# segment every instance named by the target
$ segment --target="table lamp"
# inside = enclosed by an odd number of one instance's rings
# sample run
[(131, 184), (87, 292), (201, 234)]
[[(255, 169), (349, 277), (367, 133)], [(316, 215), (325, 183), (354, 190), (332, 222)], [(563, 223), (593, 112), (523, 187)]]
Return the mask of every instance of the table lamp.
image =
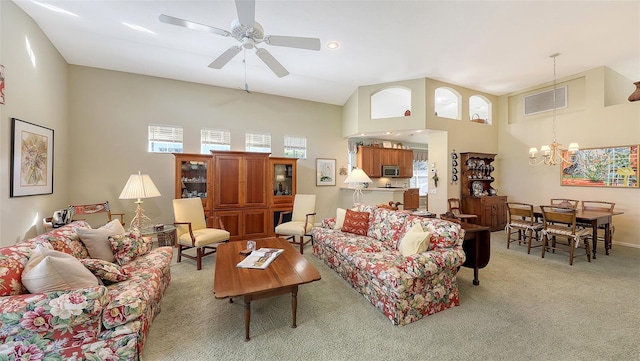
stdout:
[(138, 174), (132, 174), (125, 185), (118, 199), (137, 199), (136, 203), (137, 205), (136, 214), (129, 226), (134, 229), (139, 229), (151, 226), (151, 219), (144, 215), (142, 206), (140, 205), (143, 203), (142, 199), (162, 196), (148, 174), (141, 174), (139, 170)]
[(345, 179), (344, 183), (356, 183), (355, 190), (353, 196), (354, 204), (362, 202), (363, 192), (362, 194), (363, 183), (372, 183), (372, 181), (369, 177), (363, 170), (358, 168), (354, 168), (347, 178)]

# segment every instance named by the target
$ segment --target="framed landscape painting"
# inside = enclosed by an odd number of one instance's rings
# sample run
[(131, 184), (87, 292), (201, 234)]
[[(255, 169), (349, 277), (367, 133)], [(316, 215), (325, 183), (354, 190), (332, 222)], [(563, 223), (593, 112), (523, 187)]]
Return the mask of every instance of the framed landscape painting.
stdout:
[[(574, 163), (570, 165), (565, 162), (562, 163), (561, 170), (561, 185), (566, 186), (605, 187), (639, 188), (638, 175), (639, 145), (626, 146), (580, 149), (573, 157)], [(572, 159), (565, 149), (562, 154), (565, 159)]]
[(12, 118), (12, 132), (10, 196), (15, 197), (48, 194), (53, 194), (53, 164), (54, 130), (24, 121), (16, 118)]
[(317, 158), (317, 162), (316, 167), (317, 175), (316, 186), (336, 186), (336, 159), (329, 159)]

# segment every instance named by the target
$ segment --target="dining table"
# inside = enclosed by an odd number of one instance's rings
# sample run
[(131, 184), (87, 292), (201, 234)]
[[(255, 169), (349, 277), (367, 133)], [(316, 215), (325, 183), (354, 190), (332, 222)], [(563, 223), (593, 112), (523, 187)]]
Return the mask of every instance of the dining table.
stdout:
[[(607, 211), (583, 210), (577, 207), (576, 212), (576, 224), (589, 224), (592, 229), (592, 258), (596, 260), (596, 248), (598, 236), (598, 227), (603, 226), (604, 228), (604, 238), (605, 254), (608, 255), (611, 248), (611, 230), (612, 216), (624, 214), (624, 212), (618, 211), (613, 211), (611, 212)], [(534, 216), (541, 221), (542, 218), (542, 212), (540, 207), (534, 207)]]

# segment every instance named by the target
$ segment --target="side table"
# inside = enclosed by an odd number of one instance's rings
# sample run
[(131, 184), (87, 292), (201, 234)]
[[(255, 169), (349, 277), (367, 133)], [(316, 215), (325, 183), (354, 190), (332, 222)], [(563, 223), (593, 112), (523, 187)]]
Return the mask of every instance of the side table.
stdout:
[(156, 236), (158, 242), (158, 246), (170, 246), (175, 247), (177, 242), (176, 235), (176, 227), (171, 224), (162, 225), (162, 229), (157, 229), (153, 227), (144, 228), (140, 230), (142, 236)]

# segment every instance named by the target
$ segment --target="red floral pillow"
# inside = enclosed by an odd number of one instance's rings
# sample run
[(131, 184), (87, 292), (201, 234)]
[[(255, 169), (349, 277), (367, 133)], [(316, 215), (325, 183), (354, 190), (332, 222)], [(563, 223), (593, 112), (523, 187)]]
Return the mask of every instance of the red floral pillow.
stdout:
[(347, 208), (341, 231), (355, 234), (360, 235), (366, 236), (369, 226), (369, 220), (370, 212), (361, 212), (353, 211)]

